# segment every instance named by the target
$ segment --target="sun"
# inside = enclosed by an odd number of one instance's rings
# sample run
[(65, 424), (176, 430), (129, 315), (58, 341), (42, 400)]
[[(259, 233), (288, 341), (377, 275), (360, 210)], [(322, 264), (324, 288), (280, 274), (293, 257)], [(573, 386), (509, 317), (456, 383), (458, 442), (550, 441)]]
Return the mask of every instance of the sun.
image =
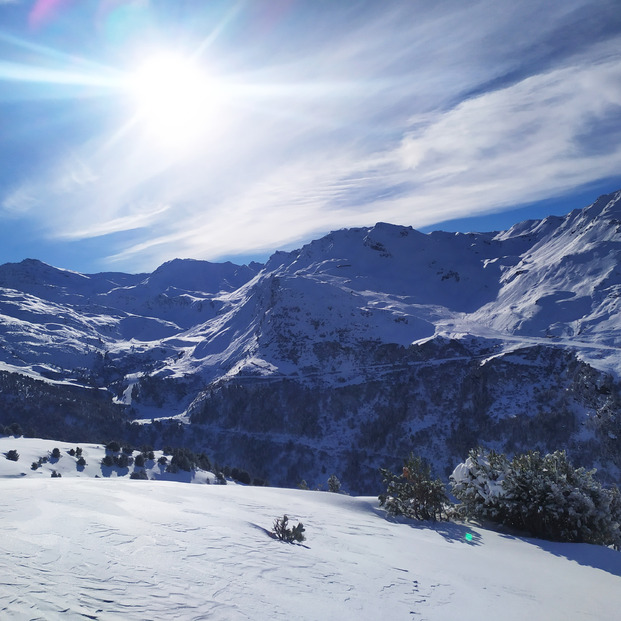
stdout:
[(137, 67), (129, 76), (128, 87), (135, 109), (136, 121), (147, 136), (151, 139), (169, 146), (184, 146), (200, 137), (214, 120), (215, 111), (218, 94), (215, 82), (197, 62), (174, 53), (160, 53), (150, 57)]

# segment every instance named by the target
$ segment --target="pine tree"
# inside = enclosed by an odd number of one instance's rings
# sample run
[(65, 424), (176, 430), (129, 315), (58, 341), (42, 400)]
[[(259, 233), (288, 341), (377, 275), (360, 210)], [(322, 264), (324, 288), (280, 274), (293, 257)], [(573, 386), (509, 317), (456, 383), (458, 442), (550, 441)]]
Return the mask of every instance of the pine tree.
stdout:
[(594, 477), (595, 472), (573, 467), (563, 450), (543, 456), (537, 451), (516, 455), (510, 462), (503, 456), (481, 448), (470, 451), (468, 459), (457, 467), (451, 476), (453, 494), (461, 501), (461, 516), (489, 519), (530, 533), (535, 536), (559, 541), (584, 542), (621, 547), (621, 496), (617, 488), (605, 489)]
[(341, 483), (340, 481), (335, 474), (333, 474), (329, 477), (328, 482), (328, 491), (334, 493), (340, 493), (341, 489)]
[(385, 506), (388, 512), (394, 515), (402, 515), (416, 519), (436, 521), (445, 517), (445, 508), (448, 503), (444, 483), (439, 479), (432, 479), (430, 468), (422, 459), (411, 454), (409, 458), (405, 463), (401, 475), (396, 475), (386, 469), (380, 469), (387, 491), (379, 496), (380, 506)]
[(505, 493), (503, 482), (509, 467), (509, 462), (505, 455), (479, 447), (471, 449), (465, 462), (457, 466), (450, 477), (453, 495), (462, 502), (458, 507), (458, 514), (462, 517), (474, 517), (496, 521), (500, 520), (501, 508), (501, 498)]

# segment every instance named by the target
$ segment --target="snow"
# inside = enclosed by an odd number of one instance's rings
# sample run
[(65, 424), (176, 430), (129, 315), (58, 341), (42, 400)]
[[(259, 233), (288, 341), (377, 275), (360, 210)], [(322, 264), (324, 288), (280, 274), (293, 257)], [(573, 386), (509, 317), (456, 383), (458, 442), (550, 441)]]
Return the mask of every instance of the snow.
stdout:
[[(3, 530), (0, 546), (0, 619), (114, 619), (307, 620), (414, 619), (440, 621), (497, 619), (521, 621), (528, 618), (550, 621), (610, 620), (618, 617), (621, 600), (621, 554), (606, 548), (584, 544), (560, 544), (498, 533), (468, 524), (423, 522), (388, 519), (375, 498), (353, 497), (322, 492), (238, 486), (188, 485), (178, 482), (130, 480), (126, 478), (20, 476), (26, 457), (12, 463), (0, 456), (0, 520)], [(286, 544), (268, 536), (275, 519), (287, 513), (292, 524), (303, 522), (308, 540), (301, 544)], [(2, 438), (2, 453), (10, 446), (31, 457), (56, 445), (64, 451), (64, 444), (34, 439)], [(95, 451), (96, 445), (84, 445), (84, 452)], [(64, 454), (59, 463), (70, 459)]]

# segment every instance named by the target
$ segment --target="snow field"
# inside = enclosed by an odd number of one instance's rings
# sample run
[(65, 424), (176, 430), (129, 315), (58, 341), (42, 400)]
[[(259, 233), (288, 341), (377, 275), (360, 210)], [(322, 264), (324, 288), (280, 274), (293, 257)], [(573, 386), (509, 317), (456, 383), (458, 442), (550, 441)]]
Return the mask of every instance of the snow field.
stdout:
[[(34, 438), (4, 436), (0, 438), (0, 478), (12, 478), (31, 477), (39, 479), (51, 477), (54, 470), (63, 477), (97, 477), (112, 478), (129, 477), (134, 472), (145, 471), (149, 479), (197, 483), (215, 483), (214, 473), (198, 470), (191, 472), (181, 471), (173, 474), (166, 471), (166, 466), (158, 464), (158, 459), (164, 454), (162, 450), (154, 451), (155, 460), (147, 460), (144, 468), (131, 465), (127, 468), (107, 467), (100, 465), (106, 454), (105, 446), (100, 444), (63, 442)], [(82, 454), (87, 464), (83, 467), (78, 467), (77, 463), (78, 457), (69, 455), (69, 450), (78, 448), (82, 448)], [(4, 457), (9, 450), (16, 450), (20, 456), (17, 462), (6, 460)], [(31, 463), (39, 461), (39, 457), (48, 457), (48, 461), (35, 470), (31, 470)], [(59, 449), (61, 457), (57, 460), (50, 457), (55, 447)], [(140, 451), (134, 451), (133, 458), (138, 455)], [(169, 464), (172, 456), (167, 455)]]
[[(0, 525), (0, 618), (11, 620), (97, 619), (102, 620), (188, 619), (233, 620), (294, 619), (299, 620), (424, 619), (431, 621), (500, 619), (565, 620), (616, 619), (621, 602), (621, 554), (608, 549), (590, 545), (558, 544), (518, 538), (460, 524), (387, 521), (375, 498), (357, 498), (322, 492), (237, 486), (193, 485), (172, 482), (120, 479), (21, 477), (0, 479)], [(268, 536), (275, 518), (284, 514), (305, 524), (307, 540), (303, 545), (286, 544)]]

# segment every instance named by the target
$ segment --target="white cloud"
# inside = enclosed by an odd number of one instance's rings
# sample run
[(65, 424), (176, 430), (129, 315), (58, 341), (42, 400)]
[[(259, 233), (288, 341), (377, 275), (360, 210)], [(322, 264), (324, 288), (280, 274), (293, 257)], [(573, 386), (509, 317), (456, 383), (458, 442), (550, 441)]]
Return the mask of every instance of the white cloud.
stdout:
[(29, 184), (23, 184), (9, 192), (2, 201), (2, 210), (8, 215), (13, 215), (13, 216), (27, 213), (37, 205), (37, 200), (31, 188), (29, 188)]
[(454, 201), (452, 218), (508, 205), (523, 203), (566, 192), (596, 179), (619, 174), (621, 163), (621, 145), (613, 142), (605, 153), (592, 152), (581, 143), (581, 137), (606, 122), (608, 118), (619, 114), (621, 97), (621, 55), (593, 65), (568, 67), (528, 78), (515, 85), (463, 102), (454, 109), (438, 115), (434, 121), (405, 137), (397, 154), (404, 168), (410, 172), (412, 181), (424, 191), (427, 208), (432, 210), (449, 197)]
[(238, 253), (247, 255), (299, 243), (328, 230), (383, 221), (422, 226), (559, 195), (597, 179), (620, 174), (621, 139), (597, 146), (589, 136), (602, 136), (610, 125), (621, 131), (618, 115), (621, 98), (621, 58), (618, 40), (562, 42), (555, 34), (567, 23), (580, 23), (578, 11), (590, 5), (581, 0), (570, 0), (542, 12), (540, 2), (520, 1), (500, 11), (496, 1), (485, 0), (467, 6), (462, 3), (393, 3), (319, 41), (308, 40), (279, 63), (262, 63), (222, 82), (222, 105), (192, 150), (181, 154), (153, 147), (130, 120), (113, 136), (100, 136), (64, 155), (45, 173), (13, 188), (2, 202), (5, 212), (35, 218), (53, 238), (78, 240), (134, 230), (127, 246), (110, 246), (111, 258), (125, 269), (149, 269), (174, 256), (216, 259)]

